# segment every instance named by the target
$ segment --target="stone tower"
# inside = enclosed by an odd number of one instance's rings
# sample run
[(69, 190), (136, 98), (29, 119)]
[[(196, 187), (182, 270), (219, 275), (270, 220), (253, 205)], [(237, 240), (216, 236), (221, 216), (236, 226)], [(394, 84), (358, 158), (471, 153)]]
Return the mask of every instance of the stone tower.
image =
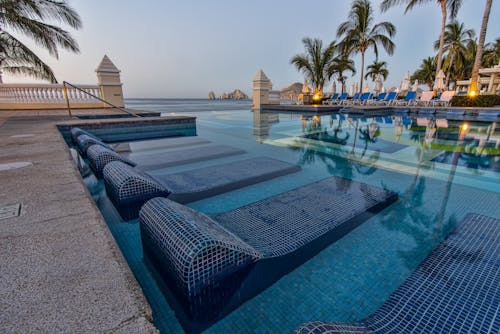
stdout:
[[(124, 100), (121, 81), (120, 76), (120, 71), (105, 54), (101, 62), (96, 70), (98, 80), (98, 84), (100, 89), (102, 99), (116, 106), (120, 107), (124, 107)], [(104, 107), (111, 107), (107, 103)]]
[(269, 104), (269, 95), (271, 84), (271, 82), (261, 69), (256, 75), (253, 80), (253, 104), (252, 109), (260, 109), (262, 104)]

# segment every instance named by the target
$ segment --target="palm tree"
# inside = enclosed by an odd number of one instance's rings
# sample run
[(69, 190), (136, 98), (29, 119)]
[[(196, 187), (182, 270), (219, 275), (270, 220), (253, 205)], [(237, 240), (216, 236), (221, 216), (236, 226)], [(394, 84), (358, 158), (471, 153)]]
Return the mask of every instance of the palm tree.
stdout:
[(473, 96), (478, 93), (479, 66), (481, 66), (482, 60), (483, 51), (487, 29), (488, 22), (490, 14), (492, 4), (492, 0), (486, 0), (486, 4), (483, 16), (481, 28), (479, 38), (477, 50), (475, 60), (473, 67), (471, 79), (471, 84), (469, 87), (469, 94)]
[(495, 42), (489, 43), (485, 46), (483, 54), (483, 62), (482, 66), (486, 67), (487, 68), (495, 66), (499, 64), (500, 62), (500, 38), (496, 38)]
[(363, 88), (364, 71), (365, 61), (365, 52), (372, 47), (377, 58), (379, 45), (383, 47), (390, 56), (394, 53), (395, 45), (391, 39), (396, 34), (396, 29), (393, 23), (387, 22), (374, 23), (373, 11), (370, 0), (355, 0), (352, 5), (348, 21), (341, 23), (337, 31), (337, 36), (343, 38), (339, 44), (339, 48), (346, 54), (354, 54), (361, 53), (361, 65), (360, 92)]
[(6, 30), (11, 30), (31, 38), (39, 46), (47, 50), (51, 56), (58, 58), (60, 48), (74, 52), (79, 52), (78, 44), (68, 32), (57, 26), (46, 23), (43, 21), (53, 21), (69, 25), (76, 30), (82, 26), (80, 16), (63, 0), (0, 0), (0, 68), (11, 74), (16, 74), (26, 75), (55, 83), (57, 81), (51, 68), (45, 63), (28, 47)]
[(368, 79), (369, 76), (373, 82), (376, 78), (380, 74), (383, 78), (383, 80), (386, 80), (389, 74), (389, 72), (387, 68), (387, 62), (374, 60), (372, 64), (367, 67), (367, 72), (364, 79)]
[(436, 65), (436, 61), (434, 57), (429, 57), (425, 59), (424, 59), (418, 70), (415, 71), (411, 78), (411, 80), (418, 80), (423, 83), (427, 84), (429, 86), (429, 90), (433, 89), (435, 73)]
[(332, 64), (332, 68), (334, 72), (334, 75), (337, 75), (337, 79), (341, 84), (341, 90), (343, 94), (346, 90), (345, 84), (346, 82), (346, 77), (344, 76), (344, 72), (346, 71), (350, 71), (352, 75), (356, 74), (355, 66), (353, 60), (349, 59), (347, 55), (340, 55), (342, 56), (335, 57)]
[[(454, 69), (453, 65), (455, 60), (458, 55), (462, 56), (466, 54), (467, 50), (467, 46), (470, 41), (474, 39), (475, 33), (473, 29), (465, 29), (464, 24), (456, 21), (450, 22), (452, 23), (447, 24), (444, 39), (444, 44), (443, 51), (448, 53), (446, 57), (447, 70), (447, 74), (446, 78), (445, 87), (448, 87), (451, 73)], [(436, 40), (434, 46), (435, 50), (438, 50), (440, 42), (440, 40)]]
[(312, 39), (307, 37), (302, 40), (306, 51), (306, 54), (299, 54), (294, 56), (290, 61), (298, 70), (303, 72), (306, 77), (312, 84), (316, 92), (317, 91), (322, 91), (326, 82), (330, 80), (334, 73), (332, 65), (335, 55), (336, 46), (334, 41), (329, 44), (325, 47), (323, 47), (323, 42), (319, 39)]
[(445, 31), (446, 23), (449, 9), (450, 13), (449, 17), (453, 20), (455, 19), (460, 8), (462, 3), (462, 0), (383, 0), (380, 6), (382, 12), (386, 11), (390, 8), (394, 6), (399, 5), (403, 3), (406, 4), (405, 14), (412, 9), (418, 5), (421, 5), (432, 1), (436, 1), (440, 7), (442, 16), (441, 25), (440, 39), (437, 58), (437, 63), (435, 75), (437, 76), (438, 72), (441, 70), (442, 64), (444, 43)]

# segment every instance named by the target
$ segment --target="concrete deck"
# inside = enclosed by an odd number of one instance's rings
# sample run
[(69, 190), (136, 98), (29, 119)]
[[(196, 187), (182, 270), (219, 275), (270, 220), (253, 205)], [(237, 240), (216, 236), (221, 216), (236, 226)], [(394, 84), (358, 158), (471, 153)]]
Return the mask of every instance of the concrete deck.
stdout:
[[(59, 332), (108, 333), (157, 333), (156, 329), (152, 323), (152, 312), (139, 286), (88, 192), (71, 158), (67, 147), (55, 124), (69, 119), (66, 114), (37, 111), (0, 111), (0, 165), (15, 162), (31, 162), (32, 166), (8, 170), (0, 168), (0, 207), (18, 203), (22, 204), (20, 217), (0, 219), (0, 327), (2, 332), (23, 333), (39, 332), (54, 333)], [(22, 114), (29, 117), (13, 117)]]

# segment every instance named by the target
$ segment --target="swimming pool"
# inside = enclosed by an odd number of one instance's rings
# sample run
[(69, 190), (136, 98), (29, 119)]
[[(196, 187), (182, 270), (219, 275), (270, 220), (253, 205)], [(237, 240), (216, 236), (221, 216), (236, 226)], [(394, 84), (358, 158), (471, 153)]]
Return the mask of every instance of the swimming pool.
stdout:
[[(189, 204), (191, 208), (210, 214), (223, 212), (324, 179), (332, 175), (392, 190), (399, 194), (399, 200), (289, 274), (206, 329), (206, 333), (261, 333), (290, 332), (305, 321), (314, 320), (349, 322), (361, 319), (378, 308), (392, 292), (468, 212), (475, 212), (499, 218), (500, 186), (499, 182), (500, 140), (494, 122), (479, 123), (406, 116), (358, 117), (337, 114), (325, 115), (286, 113), (251, 113), (245, 104), (206, 107), (204, 103), (200, 110), (182, 113), (197, 116), (197, 132), (200, 137), (217, 144), (227, 144), (246, 151), (245, 154), (155, 170), (156, 174), (163, 175), (196, 168), (216, 165), (262, 155), (301, 165), (302, 170), (297, 173)], [(103, 194), (102, 184), (87, 176), (86, 181), (121, 248), (153, 308), (154, 322), (163, 333), (183, 332), (175, 313), (144, 266), (137, 223), (122, 223)], [(182, 112), (182, 107), (163, 106), (156, 100), (147, 104), (156, 103), (155, 110)], [(129, 107), (144, 108), (141, 101), (129, 101)]]

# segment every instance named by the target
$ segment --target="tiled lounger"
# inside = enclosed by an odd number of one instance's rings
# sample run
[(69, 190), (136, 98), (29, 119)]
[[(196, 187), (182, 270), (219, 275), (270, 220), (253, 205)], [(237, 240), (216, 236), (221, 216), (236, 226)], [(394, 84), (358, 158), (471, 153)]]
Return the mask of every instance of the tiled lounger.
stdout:
[[(352, 181), (348, 190), (337, 185), (344, 179), (336, 177), (329, 178), (216, 216), (212, 218), (182, 205), (164, 198), (155, 198), (147, 202), (140, 211), (140, 225), (142, 242), (145, 254), (152, 257), (151, 262), (161, 266), (157, 271), (167, 273), (166, 281), (172, 281), (186, 295), (190, 297), (195, 296), (206, 287), (217, 286), (220, 281), (255, 262), (266, 259), (277, 259), (282, 256), (290, 256), (281, 266), (284, 274), (305, 261), (330, 243), (332, 239), (338, 238), (347, 233), (376, 212), (398, 199), (395, 193), (361, 183)], [(260, 279), (272, 283), (265, 276)]]
[(342, 323), (310, 322), (296, 330), (296, 334), (313, 334), (328, 333), (332, 334), (365, 333), (500, 333), (500, 315), (498, 314), (500, 302), (500, 239), (500, 220), (476, 214), (468, 214), (455, 232), (439, 245), (374, 314), (358, 323), (348, 324)]
[(167, 175), (156, 176), (140, 171), (125, 163), (118, 161), (113, 161), (106, 164), (103, 171), (104, 183), (109, 197), (124, 219), (132, 219), (137, 217), (140, 207), (149, 199), (160, 196), (169, 198), (180, 203), (188, 203), (234, 190), (268, 180), (300, 171), (300, 166), (266, 157), (256, 157), (240, 161)]

